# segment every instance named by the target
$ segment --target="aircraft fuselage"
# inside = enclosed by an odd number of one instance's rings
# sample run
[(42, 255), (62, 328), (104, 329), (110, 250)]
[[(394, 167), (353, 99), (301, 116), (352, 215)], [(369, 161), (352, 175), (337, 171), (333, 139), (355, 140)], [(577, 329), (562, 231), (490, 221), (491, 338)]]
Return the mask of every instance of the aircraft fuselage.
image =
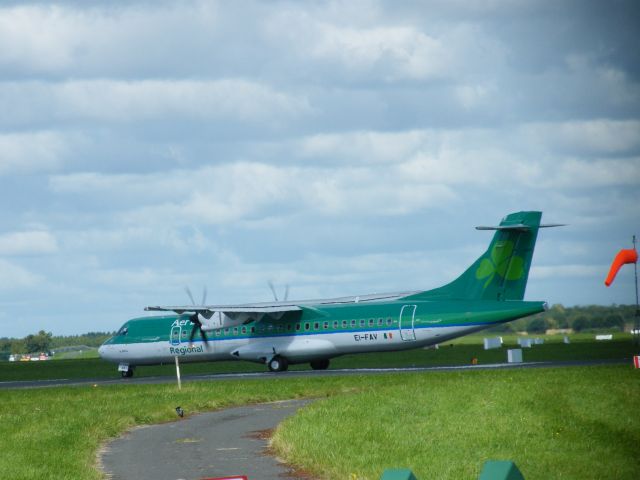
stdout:
[(352, 303), (343, 305), (308, 306), (299, 311), (285, 313), (280, 319), (266, 318), (231, 327), (212, 329), (206, 328), (208, 343), (197, 337), (189, 341), (194, 326), (185, 315), (170, 315), (132, 319), (121, 328), (118, 334), (106, 342), (100, 349), (100, 354), (105, 360), (132, 365), (144, 365), (174, 362), (176, 355), (184, 362), (227, 360), (242, 360), (267, 363), (275, 356), (285, 357), (290, 364), (303, 363), (354, 353), (394, 351), (429, 346), (499, 324), (544, 311), (544, 302), (470, 300), (466, 301), (433, 301)]

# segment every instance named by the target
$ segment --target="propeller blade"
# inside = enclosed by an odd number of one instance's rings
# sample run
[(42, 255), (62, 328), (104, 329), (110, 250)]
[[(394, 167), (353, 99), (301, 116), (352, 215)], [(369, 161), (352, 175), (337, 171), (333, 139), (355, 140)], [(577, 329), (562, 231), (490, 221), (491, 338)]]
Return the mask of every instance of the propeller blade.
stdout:
[(207, 289), (206, 284), (203, 288), (203, 293), (201, 305), (204, 306), (206, 303), (207, 293)]
[(205, 333), (202, 328), (202, 323), (199, 318), (199, 314), (197, 312), (190, 316), (189, 319), (193, 325), (190, 335), (189, 342), (191, 345), (195, 336), (196, 331), (199, 331), (201, 337), (207, 348), (208, 348), (208, 339)]
[(284, 301), (286, 301), (288, 300), (289, 292), (289, 285), (287, 284), (285, 288), (284, 299)]
[(191, 345), (193, 342), (194, 337), (197, 329), (198, 329), (198, 326), (195, 324), (193, 324), (189, 339), (189, 344)]
[(196, 305), (194, 298), (188, 286), (185, 287), (185, 292), (186, 292), (189, 298), (194, 306)]
[(189, 343), (191, 344), (193, 341), (193, 339), (197, 330), (201, 330), (201, 323), (198, 317), (198, 313), (197, 312), (195, 313), (189, 317), (189, 319), (193, 325), (193, 327), (190, 334)]
[(274, 299), (277, 303), (278, 299), (273, 283), (270, 280), (268, 283), (268, 285), (274, 297)]

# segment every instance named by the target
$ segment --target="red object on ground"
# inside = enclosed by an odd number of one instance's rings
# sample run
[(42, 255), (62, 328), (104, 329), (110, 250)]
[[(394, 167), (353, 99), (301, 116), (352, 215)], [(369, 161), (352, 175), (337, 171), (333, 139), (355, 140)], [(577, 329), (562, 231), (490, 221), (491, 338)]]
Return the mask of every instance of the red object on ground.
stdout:
[(611, 266), (607, 277), (605, 281), (606, 287), (610, 286), (619, 270), (624, 264), (636, 263), (638, 260), (638, 252), (634, 249), (624, 249), (620, 250), (614, 259)]
[(637, 370), (638, 369), (640, 368), (640, 356), (635, 356), (633, 357), (634, 361), (634, 366)]

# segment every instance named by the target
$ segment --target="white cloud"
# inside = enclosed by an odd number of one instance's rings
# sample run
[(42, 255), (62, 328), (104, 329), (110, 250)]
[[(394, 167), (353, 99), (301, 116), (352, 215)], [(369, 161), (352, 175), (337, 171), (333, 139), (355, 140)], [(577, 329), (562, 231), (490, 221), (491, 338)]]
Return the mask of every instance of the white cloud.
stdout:
[(450, 25), (427, 21), (416, 25), (415, 19), (410, 20), (389, 16), (379, 4), (370, 2), (358, 3), (358, 9), (346, 2), (335, 4), (332, 10), (319, 9), (310, 14), (308, 9), (292, 8), (284, 9), (265, 19), (265, 31), (268, 37), (292, 49), (303, 64), (325, 65), (329, 69), (339, 68), (340, 77), (355, 78), (364, 82), (427, 81), (454, 78), (459, 81), (462, 76), (488, 67), (495, 70), (504, 63), (505, 48), (476, 25), (469, 23)]
[(552, 162), (546, 170), (546, 178), (540, 178), (540, 182), (551, 188), (569, 188), (586, 189), (599, 187), (630, 186), (640, 187), (640, 157), (633, 158), (598, 160), (590, 161), (576, 158), (564, 159)]
[(344, 161), (360, 163), (399, 163), (421, 148), (427, 143), (430, 132), (422, 131), (390, 132), (364, 131), (336, 134), (318, 134), (306, 137), (291, 147), (304, 157), (317, 158), (334, 158), (342, 163)]
[(7, 290), (7, 291), (33, 287), (39, 284), (42, 280), (41, 276), (33, 273), (17, 264), (0, 258), (0, 290)]
[(13, 255), (42, 255), (56, 253), (58, 250), (58, 245), (55, 237), (50, 233), (46, 231), (25, 231), (23, 232), (13, 232), (0, 234), (0, 255), (10, 256)]
[(412, 180), (393, 165), (384, 168), (350, 167), (279, 167), (261, 163), (240, 162), (206, 167), (195, 170), (181, 170), (148, 175), (127, 175), (85, 174), (59, 175), (52, 178), (50, 184), (53, 192), (85, 195), (89, 197), (96, 195), (129, 200), (118, 204), (121, 211), (117, 216), (129, 224), (142, 225), (154, 224), (183, 225), (193, 222), (211, 225), (231, 224), (243, 220), (250, 220), (286, 206), (287, 211), (298, 211), (306, 209), (328, 215), (384, 215), (403, 214), (455, 200), (456, 196), (450, 188), (432, 181)]
[(311, 55), (324, 59), (335, 59), (347, 69), (362, 70), (369, 70), (375, 67), (389, 67), (390, 76), (396, 75), (411, 79), (436, 78), (449, 73), (451, 58), (442, 42), (410, 27), (384, 27), (363, 29), (347, 28), (323, 24), (318, 26), (318, 37), (315, 44), (311, 48)]
[(535, 280), (539, 280), (551, 278), (583, 278), (587, 277), (595, 279), (601, 279), (603, 284), (609, 266), (603, 265), (571, 264), (566, 265), (548, 266), (536, 265), (532, 265), (530, 273), (531, 278)]
[(0, 175), (15, 173), (32, 173), (46, 171), (55, 171), (62, 166), (64, 157), (69, 153), (68, 139), (59, 133), (45, 131), (43, 132), (11, 133), (0, 133)]
[(640, 120), (622, 120), (599, 119), (595, 120), (546, 123), (532, 123), (521, 127), (522, 134), (527, 137), (530, 142), (541, 142), (548, 148), (563, 152), (578, 153), (584, 153), (590, 155), (612, 155), (637, 151), (640, 149)]
[(0, 84), (0, 99), (5, 106), (0, 116), (0, 123), (8, 126), (30, 122), (47, 122), (77, 120), (120, 122), (186, 117), (200, 120), (219, 119), (247, 122), (276, 122), (308, 112), (311, 108), (305, 98), (277, 91), (267, 85), (258, 82), (240, 79), (220, 79), (216, 80), (140, 80), (132, 81), (110, 80), (73, 80), (57, 83), (29, 82)]
[(80, 46), (74, 37), (70, 22), (75, 15), (56, 6), (45, 8), (30, 6), (21, 7), (4, 8), (0, 10), (0, 44), (12, 47), (0, 49), (0, 65), (9, 66), (21, 65), (31, 69), (50, 70), (70, 65), (73, 59), (74, 50)]
[[(207, 37), (207, 32), (216, 32), (217, 6), (210, 2), (181, 2), (177, 4), (155, 4), (150, 8), (134, 4), (126, 5), (83, 5), (81, 9), (57, 5), (17, 5), (0, 9), (0, 44), (12, 47), (0, 49), (0, 68), (22, 72), (51, 73), (56, 74), (79, 71), (93, 74), (137, 66), (147, 67), (151, 64), (166, 66), (168, 55), (188, 54), (191, 47)], [(167, 39), (182, 34), (184, 42), (173, 42)], [(193, 40), (188, 34), (198, 32)]]

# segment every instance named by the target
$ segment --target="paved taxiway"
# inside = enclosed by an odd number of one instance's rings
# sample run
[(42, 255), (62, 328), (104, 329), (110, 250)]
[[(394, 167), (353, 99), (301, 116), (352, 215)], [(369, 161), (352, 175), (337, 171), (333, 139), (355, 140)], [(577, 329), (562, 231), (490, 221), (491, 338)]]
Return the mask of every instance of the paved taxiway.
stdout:
[[(308, 370), (283, 372), (279, 373), (266, 372), (193, 375), (182, 375), (182, 382), (197, 381), (218, 381), (240, 379), (263, 379), (326, 376), (363, 375), (399, 373), (496, 369), (569, 367), (580, 366), (590, 366), (620, 364), (632, 365), (632, 359), (617, 359), (615, 360), (572, 361), (558, 362), (526, 362), (518, 364), (499, 364), (448, 366), (385, 368), (340, 369), (320, 371)], [(176, 381), (175, 376), (158, 376), (154, 377), (115, 378), (111, 379), (61, 379), (0, 382), (0, 389), (21, 388), (36, 388), (66, 386), (141, 384), (154, 384), (171, 383)]]
[(300, 477), (267, 453), (269, 433), (285, 418), (293, 414), (301, 407), (308, 404), (311, 400), (293, 400), (231, 408), (214, 412), (198, 414), (173, 422), (136, 428), (106, 445), (100, 456), (101, 467), (112, 480), (137, 479), (171, 480), (205, 478), (238, 475), (245, 475), (250, 479), (281, 480)]

